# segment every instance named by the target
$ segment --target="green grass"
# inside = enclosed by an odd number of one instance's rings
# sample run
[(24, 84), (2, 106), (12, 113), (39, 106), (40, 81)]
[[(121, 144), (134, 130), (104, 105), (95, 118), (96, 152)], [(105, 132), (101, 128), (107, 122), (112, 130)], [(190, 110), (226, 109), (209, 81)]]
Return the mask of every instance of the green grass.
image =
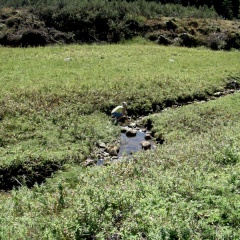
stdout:
[(163, 137), (170, 144), (178, 140), (183, 140), (186, 138), (209, 131), (209, 129), (220, 128), (223, 126), (227, 126), (235, 122), (239, 122), (240, 114), (238, 108), (240, 104), (240, 99), (234, 95), (229, 96), (215, 100), (210, 101), (206, 104), (197, 102), (189, 106), (185, 106), (178, 108), (174, 111), (169, 110), (168, 112), (169, 108), (159, 114), (151, 115), (144, 120), (151, 119), (155, 127), (152, 130), (156, 138)]
[[(236, 239), (239, 234), (240, 214), (239, 210), (240, 198), (239, 194), (240, 146), (240, 124), (236, 120), (240, 113), (238, 105), (232, 105), (233, 101), (240, 102), (239, 93), (214, 101), (215, 108), (222, 108), (220, 117), (218, 112), (208, 114), (214, 102), (203, 103), (200, 110), (191, 105), (176, 110), (172, 109), (165, 114), (154, 116), (155, 121), (171, 121), (173, 115), (178, 115), (180, 120), (188, 110), (194, 114), (202, 113), (202, 121), (207, 123), (203, 132), (194, 131), (190, 134), (177, 121), (175, 129), (183, 138), (177, 138), (170, 143), (165, 143), (157, 148), (155, 152), (145, 152), (136, 154), (130, 162), (125, 160), (107, 167), (94, 167), (85, 169), (80, 167), (70, 167), (63, 173), (59, 173), (52, 179), (42, 186), (36, 186), (30, 190), (26, 188), (11, 192), (10, 196), (2, 195), (1, 200), (2, 226), (3, 236), (9, 233), (11, 239), (23, 238), (46, 239), (74, 239), (95, 236), (99, 239), (103, 239), (117, 233), (124, 239), (139, 239), (141, 235), (153, 239)], [(195, 120), (191, 115), (186, 115), (187, 122), (194, 124)], [(208, 124), (219, 118), (219, 124), (208, 128)], [(230, 113), (232, 117), (227, 120), (225, 119)], [(170, 127), (166, 132), (171, 133)]]
[[(239, 51), (227, 52), (213, 52), (208, 50), (180, 48), (174, 47), (168, 48), (150, 44), (132, 44), (128, 45), (123, 45), (61, 46), (41, 48), (25, 49), (17, 49), (1, 48), (1, 76), (0, 78), (1, 86), (0, 90), (2, 95), (13, 94), (18, 96), (24, 94), (33, 94), (33, 103), (39, 104), (40, 99), (34, 99), (39, 96), (39, 92), (47, 96), (51, 94), (53, 99), (47, 99), (50, 101), (58, 97), (62, 98), (72, 96), (72, 100), (77, 97), (86, 102), (93, 104), (101, 102), (101, 97), (108, 97), (112, 104), (125, 98), (134, 100), (132, 103), (140, 101), (143, 97), (147, 100), (152, 100), (160, 103), (164, 99), (168, 97), (175, 98), (179, 96), (192, 95), (198, 92), (210, 92), (220, 88), (224, 85), (224, 80), (231, 75), (239, 74)], [(73, 60), (65, 63), (64, 59), (69, 57)]]
[[(86, 239), (92, 237), (99, 239), (106, 239), (116, 233), (124, 239), (140, 239), (144, 236), (148, 239), (238, 239), (240, 223), (240, 187), (239, 182), (240, 144), (240, 92), (201, 104), (197, 103), (179, 108), (170, 108), (158, 114), (150, 115), (144, 120), (152, 119), (154, 137), (164, 136), (165, 142), (154, 151), (136, 153), (131, 160), (124, 159), (107, 167), (94, 167), (84, 168), (80, 164), (93, 150), (98, 141), (109, 143), (118, 138), (121, 129), (112, 125), (108, 114), (112, 107), (124, 100), (128, 102), (130, 113), (136, 114), (142, 111), (152, 110), (153, 105), (165, 106), (166, 102), (205, 97), (214, 92), (224, 89), (226, 83), (232, 79), (239, 79), (239, 52), (215, 52), (203, 49), (193, 49), (170, 47), (163, 47), (148, 43), (138, 44), (126, 44), (118, 45), (104, 45), (62, 46), (20, 49), (1, 48), (0, 71), (1, 96), (0, 123), (0, 182), (2, 187), (19, 183), (24, 187), (0, 194), (0, 239)], [(29, 189), (25, 186), (31, 183), (47, 171), (51, 172), (60, 169), (42, 185)], [(64, 61), (69, 56), (71, 61)]]

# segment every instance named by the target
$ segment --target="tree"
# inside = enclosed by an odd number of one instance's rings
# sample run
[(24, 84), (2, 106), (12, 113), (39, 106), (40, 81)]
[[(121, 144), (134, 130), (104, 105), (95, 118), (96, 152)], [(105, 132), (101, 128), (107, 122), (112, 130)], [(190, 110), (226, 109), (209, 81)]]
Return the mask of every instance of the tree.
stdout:
[(240, 13), (240, 0), (232, 0), (232, 10), (233, 16), (234, 18), (238, 18)]

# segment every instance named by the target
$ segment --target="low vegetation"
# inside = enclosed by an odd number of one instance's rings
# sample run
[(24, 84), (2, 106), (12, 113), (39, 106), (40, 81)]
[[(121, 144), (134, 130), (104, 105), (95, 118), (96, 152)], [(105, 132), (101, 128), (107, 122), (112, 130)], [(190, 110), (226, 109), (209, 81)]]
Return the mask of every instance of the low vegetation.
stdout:
[[(218, 92), (223, 92), (232, 81), (240, 85), (239, 60), (239, 51), (213, 51), (201, 48), (194, 49), (175, 47), (163, 47), (138, 38), (131, 42), (115, 45), (77, 45), (30, 48), (1, 48), (0, 71), (0, 99), (1, 103), (0, 116), (0, 186), (2, 191), (0, 197), (0, 239), (7, 239), (236, 239), (240, 234), (240, 207), (240, 164), (240, 121), (240, 97), (239, 92), (210, 101), (176, 107), (189, 102), (208, 99)], [(81, 164), (92, 152), (98, 141), (110, 143), (118, 138), (121, 129), (110, 122), (110, 110), (123, 100), (128, 101), (128, 111), (130, 116), (148, 115), (142, 121), (151, 121), (154, 138), (162, 137), (166, 141), (154, 151), (138, 152), (129, 159), (125, 158), (108, 166), (99, 166), (85, 167)]]
[[(230, 21), (218, 14), (215, 10), (209, 3), (205, 5), (203, 3), (196, 6), (188, 1), (189, 5), (183, 2), (183, 5), (177, 4), (164, 4), (154, 1), (110, 1), (106, 0), (78, 1), (17, 1), (4, 1), (0, 10), (0, 45), (17, 47), (38, 46), (43, 46), (51, 44), (90, 43), (118, 43), (138, 36), (157, 42), (162, 45), (186, 46), (189, 47), (204, 46), (216, 50), (222, 49), (227, 50), (240, 48), (240, 24), (235, 13), (235, 18)], [(215, 8), (219, 8), (219, 2), (214, 3)]]
[(200, 12), (204, 7), (205, 13), (201, 15), (207, 14), (206, 12), (215, 12), (219, 15), (223, 17), (228, 19), (239, 18), (239, 0), (214, 0), (210, 1), (206, 0), (197, 1), (193, 0), (134, 0), (127, 1), (123, 0), (118, 1), (114, 0), (109, 1), (107, 0), (92, 0), (88, 1), (64, 0), (33, 0), (1, 0), (0, 7), (24, 7), (39, 8), (70, 9), (83, 8), (87, 6), (94, 11), (94, 7), (100, 5), (104, 8), (108, 10), (114, 5), (116, 12), (119, 8), (126, 11), (130, 8), (133, 13), (133, 11), (138, 12), (143, 12), (149, 14), (159, 13), (159, 12), (167, 14), (172, 13), (177, 14), (185, 12), (191, 13), (196, 12)]

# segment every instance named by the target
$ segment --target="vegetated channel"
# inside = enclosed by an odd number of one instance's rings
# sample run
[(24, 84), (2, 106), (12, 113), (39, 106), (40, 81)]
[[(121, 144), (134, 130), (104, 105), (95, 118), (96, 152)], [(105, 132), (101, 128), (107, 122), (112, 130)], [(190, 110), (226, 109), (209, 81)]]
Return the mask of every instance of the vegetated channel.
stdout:
[[(165, 139), (155, 139), (151, 134), (152, 123), (149, 119), (145, 125), (141, 125), (141, 121), (144, 116), (133, 119), (128, 118), (125, 124), (123, 123), (118, 123), (121, 127), (121, 136), (117, 143), (112, 144), (108, 146), (100, 142), (92, 154), (99, 157), (95, 159), (89, 156), (83, 164), (85, 166), (97, 165), (102, 166), (109, 164), (120, 159), (124, 156), (130, 157), (134, 152), (148, 150), (154, 150), (157, 144), (163, 144)], [(63, 164), (54, 162), (50, 164), (38, 166), (37, 169), (33, 168), (26, 168), (21, 165), (13, 167), (7, 171), (4, 169), (0, 169), (0, 191), (8, 191), (14, 188), (17, 188), (25, 185), (30, 188), (36, 183), (40, 184), (44, 182), (46, 178), (51, 177), (52, 174), (62, 168)], [(240, 86), (239, 79), (236, 80), (232, 80), (227, 83), (224, 91), (215, 92), (212, 96), (209, 96), (204, 99), (202, 98), (194, 98), (191, 102), (189, 99), (181, 100), (181, 102), (168, 103), (165, 107), (179, 107), (197, 102), (204, 102), (235, 93), (240, 91)], [(156, 111), (155, 114), (165, 110), (164, 108), (159, 111)]]

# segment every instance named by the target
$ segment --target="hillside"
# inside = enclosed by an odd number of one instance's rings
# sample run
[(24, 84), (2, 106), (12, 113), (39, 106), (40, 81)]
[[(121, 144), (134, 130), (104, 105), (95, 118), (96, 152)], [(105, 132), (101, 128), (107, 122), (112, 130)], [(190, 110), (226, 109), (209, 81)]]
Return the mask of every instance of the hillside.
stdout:
[[(212, 11), (188, 7), (187, 10), (175, 5), (158, 8), (159, 4), (146, 4), (145, 0), (127, 1), (86, 0), (2, 0), (6, 3), (23, 4), (14, 8), (0, 8), (0, 219), (0, 240), (34, 239), (39, 240), (184, 240), (238, 240), (240, 235), (240, 58), (240, 22), (222, 19)], [(111, 117), (111, 110), (123, 102), (127, 101), (127, 116), (122, 124)], [(34, 2), (49, 5), (41, 8), (19, 7)], [(67, 8), (69, 2), (81, 4), (81, 8)], [(130, 139), (135, 145), (129, 147)], [(157, 9), (156, 15), (150, 15)], [(148, 12), (154, 6), (154, 11)]]
[(51, 44), (88, 43), (108, 43), (121, 42), (139, 36), (164, 45), (185, 46), (190, 47), (205, 46), (215, 50), (223, 49), (228, 50), (232, 48), (240, 49), (240, 22), (220, 19), (197, 18), (187, 17), (161, 17), (153, 19), (148, 19), (142, 16), (134, 17), (135, 16), (122, 19), (107, 18), (103, 16), (99, 16), (95, 18), (91, 18), (84, 16), (78, 16), (79, 12), (72, 13), (65, 11), (55, 13), (50, 10), (43, 12), (36, 12), (25, 9), (20, 9), (4, 8), (0, 10), (0, 45), (15, 47), (20, 46), (24, 47), (29, 46), (43, 46)]

